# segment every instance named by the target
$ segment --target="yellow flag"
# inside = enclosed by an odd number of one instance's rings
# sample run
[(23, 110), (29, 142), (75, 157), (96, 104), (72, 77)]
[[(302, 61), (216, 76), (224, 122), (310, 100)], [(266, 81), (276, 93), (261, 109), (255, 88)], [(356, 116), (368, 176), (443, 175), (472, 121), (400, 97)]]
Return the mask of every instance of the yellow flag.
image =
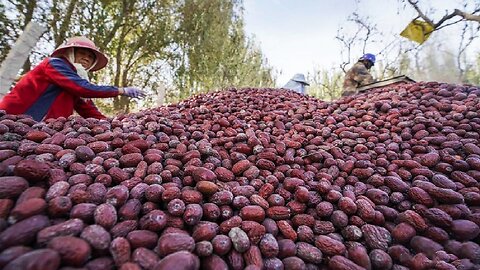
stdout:
[(400, 34), (402, 36), (406, 38), (416, 42), (420, 44), (422, 44), (428, 39), (430, 35), (434, 30), (434, 26), (431, 24), (427, 22), (421, 20), (415, 19), (410, 22), (407, 26)]

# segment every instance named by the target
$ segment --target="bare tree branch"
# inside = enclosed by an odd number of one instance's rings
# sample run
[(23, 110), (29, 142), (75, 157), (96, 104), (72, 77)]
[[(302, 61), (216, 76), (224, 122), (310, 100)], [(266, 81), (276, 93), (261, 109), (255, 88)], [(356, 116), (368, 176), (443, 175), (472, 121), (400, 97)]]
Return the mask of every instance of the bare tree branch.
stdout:
[[(480, 17), (479, 15), (475, 15), (455, 9), (454, 13), (459, 16), (468, 21), (475, 21), (480, 23)], [(478, 9), (477, 10), (478, 12)]]
[(446, 27), (456, 24), (462, 21), (463, 21), (463, 19), (459, 19), (459, 20), (451, 22), (452, 23), (447, 23), (440, 26), (433, 30), (436, 31)]
[(447, 24), (451, 25), (459, 22), (464, 20), (467, 21), (471, 21), (480, 22), (480, 16), (474, 14), (480, 11), (479, 7), (470, 13), (456, 9), (452, 12), (445, 15), (436, 23), (431, 19), (419, 8), (418, 4), (419, 0), (407, 0), (410, 5), (417, 11), (419, 17), (430, 24), (433, 25), (434, 29), (433, 31), (438, 30), (446, 26), (447, 26), (445, 23), (449, 20), (455, 17), (460, 17), (463, 18), (453, 23)]
[(459, 70), (459, 79), (464, 82), (464, 78), (467, 67), (462, 67), (462, 60), (466, 50), (471, 45), (473, 41), (479, 37), (479, 33), (478, 26), (475, 33), (470, 33), (469, 37), (467, 39), (467, 31), (470, 30), (473, 32), (472, 28), (470, 28), (468, 24), (465, 24), (462, 30), (461, 38), (458, 49), (457, 62), (457, 67)]
[[(340, 65), (341, 70), (346, 74), (346, 68), (351, 62), (351, 52), (353, 48), (360, 47), (362, 53), (366, 53), (367, 44), (369, 44), (372, 36), (378, 33), (376, 26), (368, 22), (368, 18), (361, 18), (358, 13), (354, 12), (349, 17), (347, 21), (352, 22), (356, 25), (356, 30), (354, 34), (350, 35), (347, 33), (342, 33), (342, 27), (337, 33), (336, 39), (339, 40), (346, 51), (346, 59)], [(342, 58), (343, 56), (344, 50), (341, 50)]]
[(417, 12), (419, 16), (420, 17), (427, 22), (432, 25), (435, 25), (432, 20), (425, 15), (418, 6), (418, 1), (408, 0), (408, 1)]

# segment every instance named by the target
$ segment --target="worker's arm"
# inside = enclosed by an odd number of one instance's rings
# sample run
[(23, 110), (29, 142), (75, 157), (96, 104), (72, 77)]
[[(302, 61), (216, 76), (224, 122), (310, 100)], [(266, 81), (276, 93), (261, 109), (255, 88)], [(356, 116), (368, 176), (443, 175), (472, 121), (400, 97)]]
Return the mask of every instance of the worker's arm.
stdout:
[(46, 66), (45, 72), (47, 76), (51, 79), (53, 83), (57, 85), (66, 91), (70, 92), (72, 95), (87, 98), (103, 98), (114, 97), (119, 95), (119, 88), (112, 86), (101, 86), (90, 83), (89, 81), (82, 78), (77, 74), (69, 64), (62, 59), (58, 58), (50, 58)]
[(360, 86), (372, 83), (374, 82), (374, 80), (372, 76), (366, 67), (362, 64), (360, 65), (356, 65), (354, 68), (354, 74), (355, 74), (353, 79), (359, 83), (359, 87)]
[(87, 118), (92, 117), (90, 118), (104, 119), (106, 118), (98, 109), (95, 105), (92, 100), (85, 100), (81, 98), (77, 98), (74, 105), (74, 110), (81, 116), (85, 118)]

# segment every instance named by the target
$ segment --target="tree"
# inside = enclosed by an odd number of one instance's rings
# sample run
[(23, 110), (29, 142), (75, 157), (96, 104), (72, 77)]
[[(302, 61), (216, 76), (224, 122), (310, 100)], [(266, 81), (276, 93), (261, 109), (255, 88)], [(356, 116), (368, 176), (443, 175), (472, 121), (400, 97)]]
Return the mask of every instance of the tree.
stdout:
[(326, 70), (327, 69), (319, 70), (315, 69), (313, 73), (307, 75), (307, 81), (310, 82), (310, 86), (307, 89), (308, 94), (323, 100), (331, 101), (340, 98), (342, 93), (342, 87), (344, 79), (344, 72), (338, 69)]
[[(79, 17), (81, 24), (102, 50), (107, 52), (113, 57), (104, 72), (97, 78), (110, 84), (121, 86), (128, 86), (135, 85), (139, 87), (151, 90), (151, 94), (155, 94), (154, 88), (162, 78), (158, 73), (158, 65), (161, 59), (168, 59), (168, 48), (174, 41), (170, 39), (173, 31), (174, 18), (170, 16), (178, 8), (174, 1), (154, 1), (150, 0), (134, 1), (121, 0), (104, 2), (92, 1), (82, 8), (89, 11), (86, 15)], [(112, 113), (127, 112), (131, 109), (131, 99), (121, 96), (109, 101), (102, 100), (96, 103), (105, 110)]]
[(260, 49), (255, 46), (253, 41), (247, 39), (244, 32), (241, 1), (211, 0), (187, 0), (180, 10), (179, 26), (175, 36), (178, 43), (177, 57), (178, 61), (173, 62), (177, 77), (177, 86), (180, 97), (185, 97), (190, 95), (227, 87), (244, 85), (255, 86), (273, 85), (273, 80), (270, 74), (271, 70), (265, 63)]
[[(138, 85), (151, 90), (154, 94), (160, 84), (165, 85), (169, 80), (172, 84), (168, 86), (167, 99), (171, 101), (177, 101), (195, 94), (231, 86), (262, 84), (273, 85), (269, 69), (265, 67), (263, 56), (260, 50), (255, 47), (254, 42), (248, 41), (244, 34), (240, 2), (220, 0), (196, 1), (190, 0), (185, 2), (169, 1), (141, 1), (126, 15), (118, 33), (111, 42), (108, 48), (116, 54), (115, 63), (107, 70), (115, 79), (114, 83), (118, 85)], [(125, 112), (129, 110), (129, 100), (121, 97), (113, 100), (114, 110)], [(152, 105), (157, 101), (154, 95), (144, 103)], [(169, 79), (169, 75), (175, 78)]]
[[(14, 20), (0, 13), (0, 32), (5, 33), (20, 33), (24, 22), (30, 17), (48, 26), (48, 32), (44, 36), (43, 41), (36, 49), (30, 60), (36, 64), (68, 37), (76, 35), (84, 35), (92, 39), (101, 50), (111, 57), (107, 68), (93, 74), (93, 80), (98, 83), (125, 86), (135, 85), (148, 90), (151, 96), (137, 105), (152, 105), (156, 100), (156, 88), (166, 84), (167, 97), (170, 101), (183, 99), (191, 95), (232, 86), (273, 86), (272, 71), (254, 40), (245, 35), (243, 21), (243, 4), (241, 0), (187, 0), (183, 1), (167, 0), (139, 0), (135, 1), (121, 0), (54, 0), (50, 1), (16, 0), (9, 0), (8, 5), (0, 4), (0, 11), (8, 10)], [(109, 113), (128, 112), (137, 106), (125, 97), (96, 101), (103, 111)], [(8, 39), (2, 36), (0, 40), (0, 51), (8, 51), (8, 47), (16, 38)], [(25, 73), (30, 68), (26, 66)], [(4, 36), (15, 37), (11, 34)]]
[(60, 1), (56, 0), (52, 0), (51, 12), (53, 20), (50, 21), (50, 25), (54, 41), (55, 48), (57, 47), (65, 41), (70, 35), (68, 35), (69, 30), (72, 24), (72, 17), (78, 2), (78, 0)]
[[(406, 0), (417, 12), (419, 17), (434, 26), (434, 32), (443, 28), (457, 23), (461, 21), (470, 21), (480, 23), (480, 16), (477, 14), (480, 14), (480, 4), (478, 1), (474, 1), (471, 13), (468, 11), (462, 11), (458, 9), (454, 9), (453, 11), (446, 11), (446, 14), (444, 15), (436, 22), (425, 12), (419, 7), (419, 0)], [(464, 9), (469, 8), (469, 1), (464, 1), (463, 7)]]
[(469, 83), (475, 85), (480, 85), (480, 54), (476, 56), (475, 62), (471, 67), (471, 68), (467, 70), (465, 74), (466, 80)]
[[(31, 0), (17, 1), (8, 0), (5, 4), (0, 4), (0, 10), (5, 10), (0, 17), (0, 32), (5, 34), (0, 41), (1, 47), (0, 51), (2, 55), (0, 59), (2, 61), (10, 49), (10, 47), (18, 38), (29, 22), (33, 20), (45, 24), (48, 16), (48, 12), (45, 12), (48, 7), (47, 3), (40, 1)], [(31, 60), (29, 57), (24, 64), (22, 69), (22, 73), (29, 71), (31, 67)], [(33, 51), (34, 54), (38, 52)]]
[[(357, 12), (353, 12), (347, 19), (347, 26), (342, 26), (338, 29), (336, 38), (341, 44), (342, 48), (341, 52), (342, 62), (340, 66), (343, 72), (347, 72), (347, 65), (348, 65), (355, 61), (359, 54), (363, 54), (367, 52), (367, 48), (371, 42), (375, 42), (374, 39), (379, 33), (376, 25), (370, 22), (370, 18), (366, 17), (361, 17)], [(354, 29), (353, 31), (349, 31), (350, 29)]]
[[(378, 43), (377, 37), (382, 36), (376, 25), (371, 22), (369, 17), (363, 17), (355, 11), (348, 17), (345, 25), (340, 27), (337, 31), (336, 39), (340, 42), (342, 48), (340, 54), (342, 61), (338, 67), (334, 67), (330, 69), (315, 69), (307, 75), (308, 79), (311, 83), (308, 89), (309, 94), (323, 100), (334, 100), (340, 98), (343, 90), (343, 83), (345, 74), (352, 64), (356, 62), (361, 55), (368, 52), (373, 43)], [(378, 73), (376, 78), (383, 78), (383, 73)], [(391, 65), (387, 64), (382, 70)]]
[[(4, 3), (0, 3), (0, 36), (4, 37), (8, 37), (10, 36), (10, 32), (9, 28), (11, 28), (11, 20), (7, 17), (6, 12), (7, 10)], [(13, 41), (8, 39), (9, 38), (1, 38), (0, 41), (0, 63), (4, 60), (8, 53), (10, 49), (10, 47)]]
[(406, 2), (417, 12), (419, 17), (433, 26), (434, 30), (432, 31), (438, 31), (446, 27), (459, 24), (463, 24), (463, 25), (460, 31), (460, 40), (454, 62), (458, 69), (458, 80), (465, 82), (467, 82), (466, 74), (469, 64), (466, 58), (465, 53), (474, 40), (480, 36), (480, 2), (476, 1), (464, 1), (462, 5), (462, 10), (472, 10), (470, 11), (463, 11), (459, 9), (455, 9), (451, 11), (446, 10), (444, 15), (435, 21), (433, 14), (434, 9), (430, 8), (422, 9), (418, 0), (407, 0)]

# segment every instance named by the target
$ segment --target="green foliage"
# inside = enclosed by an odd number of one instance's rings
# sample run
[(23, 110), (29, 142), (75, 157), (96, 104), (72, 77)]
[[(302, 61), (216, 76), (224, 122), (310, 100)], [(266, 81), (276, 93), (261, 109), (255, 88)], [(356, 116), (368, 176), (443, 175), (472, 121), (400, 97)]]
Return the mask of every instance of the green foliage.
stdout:
[[(121, 86), (136, 86), (146, 89), (150, 95), (146, 100), (139, 102), (122, 97), (111, 99), (100, 99), (94, 100), (103, 112), (110, 115), (121, 112), (156, 106), (158, 91), (162, 84), (167, 89), (166, 98), (169, 102), (181, 100), (195, 94), (234, 86), (239, 87), (270, 87), (274, 85), (272, 70), (267, 64), (262, 53), (255, 43), (245, 35), (243, 21), (243, 3), (238, 0), (187, 0), (183, 1), (169, 0), (135, 0), (82, 0), (18, 1), (17, 9), (12, 5), (12, 14), (21, 17), (28, 13), (27, 4), (36, 3), (31, 17), (48, 26), (49, 31), (45, 36), (45, 41), (36, 48), (43, 58), (49, 54), (44, 48), (54, 48), (70, 36), (84, 35), (92, 39), (110, 58), (107, 68), (92, 75), (92, 82)], [(14, 33), (20, 32), (26, 20), (11, 22)], [(9, 30), (2, 11), (0, 15), (0, 33)], [(0, 52), (7, 50), (7, 46), (12, 41), (2, 37), (0, 41)], [(32, 58), (35, 65), (42, 58)], [(0, 12), (5, 8), (0, 4)]]
[(7, 17), (6, 14), (6, 10), (7, 10), (4, 4), (0, 2), (0, 36), (2, 37), (0, 40), (0, 62), (2, 62), (5, 58), (8, 53), (9, 49), (10, 51), (11, 41), (7, 37), (11, 35), (9, 29), (11, 22)]
[[(46, 1), (26, 0), (20, 1), (3, 1), (0, 5), (0, 62), (4, 59), (10, 50), (11, 47), (15, 42), (25, 28), (32, 20), (45, 24), (49, 13), (45, 10), (47, 5)], [(31, 67), (31, 59), (29, 59), (24, 63), (23, 72), (27, 72)], [(31, 58), (38, 57), (38, 51), (34, 51)]]
[(479, 86), (480, 84), (480, 53), (478, 53), (476, 58), (475, 65), (472, 65), (470, 69), (468, 69), (465, 75), (465, 83), (467, 83)]
[(175, 34), (179, 49), (177, 55), (180, 60), (174, 63), (173, 67), (176, 71), (177, 77), (176, 85), (181, 99), (190, 95), (233, 86), (249, 86), (253, 87), (272, 86), (271, 68), (266, 66), (261, 51), (255, 45), (253, 41), (246, 38), (244, 31), (241, 6), (236, 1), (214, 0), (187, 0), (180, 9), (179, 26)]
[(321, 70), (316, 70), (316, 68), (312, 74), (307, 74), (307, 81), (310, 82), (310, 85), (307, 89), (307, 93), (313, 96), (322, 100), (329, 101), (335, 100), (341, 97), (342, 91), (343, 89), (344, 73), (341, 69)]

